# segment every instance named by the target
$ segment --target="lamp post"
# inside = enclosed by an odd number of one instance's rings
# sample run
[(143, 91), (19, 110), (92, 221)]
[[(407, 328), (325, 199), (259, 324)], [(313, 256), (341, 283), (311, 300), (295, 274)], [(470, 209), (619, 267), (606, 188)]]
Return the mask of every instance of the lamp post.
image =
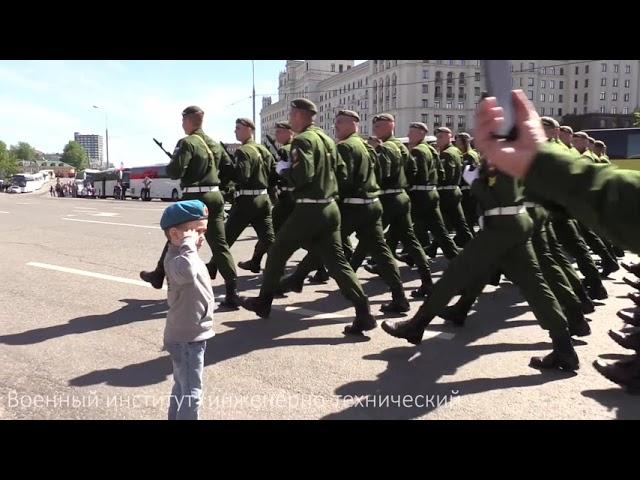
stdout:
[(108, 126), (108, 122), (107, 113), (105, 109), (101, 107), (94, 105), (93, 104), (93, 108), (103, 110), (105, 117), (105, 130), (106, 152), (106, 167), (108, 170), (109, 166), (109, 147)]

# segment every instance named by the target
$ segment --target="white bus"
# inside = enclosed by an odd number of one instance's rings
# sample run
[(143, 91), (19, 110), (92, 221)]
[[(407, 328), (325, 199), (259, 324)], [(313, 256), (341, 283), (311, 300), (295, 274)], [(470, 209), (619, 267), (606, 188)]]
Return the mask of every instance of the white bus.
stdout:
[[(133, 167), (123, 170), (123, 184), (127, 188), (126, 195), (132, 198), (140, 198), (144, 201), (149, 201), (155, 198), (167, 201), (178, 201), (182, 196), (182, 192), (180, 188), (180, 180), (174, 180), (169, 177), (166, 172), (166, 164), (158, 165)], [(145, 180), (148, 187), (145, 187)]]
[(88, 175), (90, 178), (94, 188), (96, 197), (101, 198), (112, 197), (119, 198), (121, 194), (118, 191), (117, 185), (123, 183), (123, 172), (118, 169), (112, 168), (103, 171), (99, 171)]
[(12, 177), (12, 184), (19, 187), (21, 193), (25, 193), (34, 192), (40, 189), (45, 184), (44, 175), (39, 172), (32, 174), (17, 174)]

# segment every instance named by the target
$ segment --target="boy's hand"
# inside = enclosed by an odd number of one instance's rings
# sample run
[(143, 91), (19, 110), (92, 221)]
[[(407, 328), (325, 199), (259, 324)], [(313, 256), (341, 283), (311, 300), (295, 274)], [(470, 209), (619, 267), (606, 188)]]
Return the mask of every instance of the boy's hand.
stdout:
[(189, 238), (197, 239), (199, 235), (198, 232), (194, 229), (188, 229), (182, 231), (182, 239)]

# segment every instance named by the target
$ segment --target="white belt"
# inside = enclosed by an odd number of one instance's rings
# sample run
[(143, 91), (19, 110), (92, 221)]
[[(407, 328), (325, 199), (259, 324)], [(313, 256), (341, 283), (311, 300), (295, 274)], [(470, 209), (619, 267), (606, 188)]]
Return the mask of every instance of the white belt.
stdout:
[(377, 196), (373, 198), (347, 198), (343, 199), (342, 203), (345, 204), (371, 204), (376, 202), (379, 200)]
[(219, 191), (219, 187), (217, 186), (193, 186), (191, 187), (186, 187), (182, 188), (183, 193), (205, 192), (208, 192)]
[(494, 208), (484, 212), (483, 216), (497, 216), (502, 215), (511, 216), (520, 214), (526, 212), (526, 207), (521, 205), (517, 206), (503, 207)]
[(471, 187), (468, 185), (464, 185), (466, 186), (460, 186), (460, 189), (463, 190), (470, 190)]
[(333, 198), (317, 199), (302, 198), (296, 200), (296, 203), (305, 204), (327, 204), (333, 202), (334, 200)]
[(280, 191), (294, 191), (295, 189), (295, 187), (280, 187)]
[(260, 190), (239, 190), (235, 192), (235, 196), (236, 198), (240, 196), (256, 196), (264, 194), (268, 194), (266, 189), (262, 189)]
[(404, 189), (389, 189), (385, 190), (383, 190), (382, 189), (381, 194), (389, 194), (400, 193), (404, 192)]
[(542, 206), (538, 204), (533, 202), (524, 202), (523, 205), (527, 208), (533, 208), (540, 207)]
[(411, 191), (432, 191), (437, 189), (437, 187), (432, 185), (416, 185), (410, 188)]
[(459, 187), (456, 185), (447, 185), (449, 186), (445, 186), (437, 187), (437, 190), (454, 190)]

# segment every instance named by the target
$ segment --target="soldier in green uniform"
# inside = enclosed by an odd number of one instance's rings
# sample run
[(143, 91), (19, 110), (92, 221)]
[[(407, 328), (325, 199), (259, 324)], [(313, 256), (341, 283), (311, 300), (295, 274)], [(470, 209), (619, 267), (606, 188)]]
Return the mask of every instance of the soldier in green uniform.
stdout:
[(268, 251), (274, 240), (274, 234), (271, 216), (271, 204), (267, 190), (271, 173), (275, 166), (275, 162), (272, 155), (264, 146), (257, 144), (254, 140), (255, 127), (251, 119), (240, 118), (236, 120), (235, 134), (237, 140), (241, 142), (241, 146), (235, 151), (234, 171), (235, 193), (235, 201), (225, 225), (225, 235), (230, 248), (248, 225), (252, 225), (260, 241)]
[[(410, 294), (414, 297), (420, 297), (428, 295), (433, 284), (428, 260), (415, 234), (411, 217), (411, 201), (405, 190), (409, 186), (407, 180), (407, 172), (410, 177), (415, 174), (416, 167), (406, 146), (394, 136), (395, 120), (391, 114), (383, 113), (374, 116), (372, 121), (375, 139), (370, 140), (374, 145), (377, 155), (378, 183), (381, 189), (380, 199), (383, 209), (383, 226), (389, 225), (389, 234), (401, 240), (406, 252), (416, 264), (422, 281), (421, 286)], [(367, 253), (366, 244), (358, 244), (350, 261), (353, 269), (357, 271)]]
[[(470, 187), (461, 176), (460, 183), (460, 189), (462, 193), (461, 205), (468, 226), (472, 234), (478, 218), (477, 208), (478, 208), (476, 200), (471, 194)], [(463, 132), (456, 135), (455, 144), (462, 154), (463, 166), (469, 166), (480, 167), (480, 155), (470, 146), (471, 138), (470, 134)]]
[[(182, 113), (182, 126), (186, 136), (177, 143), (170, 162), (166, 168), (167, 174), (173, 179), (180, 179), (184, 200), (200, 199), (207, 207), (209, 213), (206, 238), (213, 254), (212, 260), (207, 266), (213, 278), (216, 264), (225, 281), (226, 292), (225, 299), (221, 305), (231, 308), (238, 308), (239, 298), (237, 292), (237, 276), (232, 255), (225, 238), (224, 213), (224, 201), (219, 188), (220, 176), (224, 177), (230, 174), (232, 167), (231, 159), (226, 155), (219, 143), (214, 141), (203, 132), (202, 127), (204, 113), (202, 109), (196, 106), (189, 106)], [(167, 242), (155, 270), (148, 272), (140, 272), (140, 277), (158, 289), (162, 288), (164, 277), (164, 259), (168, 246)]]
[(465, 219), (461, 204), (462, 194), (459, 187), (463, 165), (462, 153), (452, 143), (452, 134), (451, 130), (445, 127), (440, 127), (436, 130), (437, 146), (444, 174), (439, 180), (438, 190), (441, 200), (441, 209), (446, 223), (452, 227), (456, 232), (456, 238), (458, 246), (463, 247), (473, 236), (469, 227)]
[(569, 126), (564, 125), (559, 127), (557, 136), (561, 142), (561, 145), (563, 145), (573, 154), (577, 156), (581, 155), (573, 145), (573, 129)]
[[(289, 184), (284, 177), (278, 176), (278, 196), (271, 213), (274, 233), (277, 233), (295, 207), (295, 200), (293, 194), (293, 186)], [(275, 126), (275, 140), (281, 146), (278, 150), (278, 160), (289, 161), (289, 154), (294, 133), (288, 121), (277, 122)], [(268, 248), (259, 239), (255, 246), (253, 255), (250, 260), (238, 262), (238, 266), (243, 269), (252, 271), (254, 273), (259, 273), (261, 269), (260, 267), (263, 256), (267, 253)]]
[(430, 295), (412, 319), (393, 323), (385, 321), (382, 325), (384, 331), (393, 336), (404, 339), (416, 345), (421, 342), (424, 330), (434, 317), (442, 313), (452, 297), (461, 292), (472, 290), (471, 296), (474, 300), (497, 267), (503, 272), (519, 287), (542, 327), (549, 331), (553, 345), (553, 351), (544, 357), (533, 357), (530, 364), (533, 368), (575, 370), (579, 368), (578, 357), (572, 345), (567, 321), (557, 300), (541, 273), (531, 242), (533, 223), (522, 203), (522, 189), (516, 180), (497, 171), (484, 163), (482, 168), (472, 171), (468, 166), (465, 177), (484, 212), (481, 223), (482, 229), (449, 264)]
[(600, 140), (596, 140), (593, 149), (593, 153), (599, 158), (599, 163), (603, 163), (610, 164), (610, 160), (606, 152), (606, 144)]
[[(355, 232), (358, 240), (371, 255), (376, 264), (376, 271), (390, 288), (392, 295), (392, 302), (380, 306), (383, 313), (402, 313), (409, 310), (409, 304), (405, 296), (397, 265), (385, 239), (382, 226), (382, 218), (383, 208), (379, 200), (380, 189), (376, 180), (376, 153), (369, 147), (358, 133), (360, 117), (355, 111), (341, 110), (336, 114), (335, 127), (338, 154), (346, 167), (346, 175), (338, 177), (339, 194), (340, 198), (341, 228), (343, 243)], [(318, 266), (318, 257), (310, 253), (298, 264), (294, 273), (285, 279), (286, 289), (300, 292), (306, 275)]]
[(274, 295), (277, 290), (287, 261), (298, 248), (302, 247), (319, 256), (345, 297), (352, 301), (356, 310), (356, 317), (353, 323), (345, 328), (345, 334), (360, 334), (377, 326), (375, 319), (371, 314), (368, 300), (355, 274), (344, 257), (341, 234), (341, 215), (335, 200), (338, 193), (337, 176), (346, 175), (346, 166), (339, 159), (334, 142), (313, 122), (318, 108), (310, 100), (301, 98), (291, 101), (289, 121), (293, 130), (296, 134), (291, 145), (290, 163), (280, 160), (276, 167), (278, 173), (283, 175), (294, 188), (295, 208), (280, 229), (268, 254), (259, 296), (243, 299), (242, 304), (244, 308), (255, 312), (264, 319), (269, 316)]
[[(640, 253), (640, 209), (638, 203), (640, 196), (640, 172), (620, 169), (612, 165), (596, 165), (583, 159), (578, 160), (557, 146), (544, 142), (544, 135), (538, 124), (538, 116), (534, 107), (523, 92), (518, 90), (513, 93), (513, 98), (519, 135), (515, 141), (499, 142), (491, 134), (499, 124), (502, 113), (494, 98), (486, 99), (480, 104), (476, 118), (476, 137), (479, 147), (491, 160), (495, 166), (511, 176), (524, 178), (525, 188), (540, 198), (560, 204), (587, 226), (604, 235), (618, 245), (628, 248), (636, 253)], [(600, 360), (593, 362), (596, 369), (607, 378), (628, 388), (640, 389), (640, 358), (636, 357), (634, 361), (609, 364)]]

